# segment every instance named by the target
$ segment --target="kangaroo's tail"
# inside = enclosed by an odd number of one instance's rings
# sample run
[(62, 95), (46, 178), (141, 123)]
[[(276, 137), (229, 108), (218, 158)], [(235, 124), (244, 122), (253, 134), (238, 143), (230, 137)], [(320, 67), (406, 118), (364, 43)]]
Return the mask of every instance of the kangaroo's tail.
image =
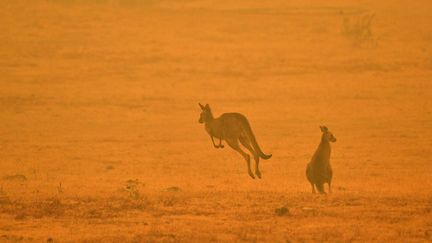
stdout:
[(245, 117), (246, 124), (245, 128), (246, 126), (247, 135), (249, 138), (253, 147), (258, 154), (261, 158), (266, 160), (271, 158), (272, 156), (272, 154), (264, 154), (260, 147), (259, 146), (257, 142), (254, 134), (249, 123)]

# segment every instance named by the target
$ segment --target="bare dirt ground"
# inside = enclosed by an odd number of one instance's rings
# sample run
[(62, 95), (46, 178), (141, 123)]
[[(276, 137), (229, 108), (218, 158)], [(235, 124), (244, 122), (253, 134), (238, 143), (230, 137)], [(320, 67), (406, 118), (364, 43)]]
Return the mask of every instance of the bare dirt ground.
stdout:
[[(109, 242), (218, 242), (424, 242), (432, 240), (432, 170), (431, 159), (432, 137), (432, 18), (429, 1), (395, 1), (385, 4), (374, 1), (216, 1), (209, 0), (155, 1), (114, 1), (21, 0), (0, 2), (0, 241)], [(215, 150), (202, 125), (198, 121), (200, 110), (197, 102), (210, 103), (216, 116), (225, 112), (241, 112), (247, 116), (264, 152), (273, 154), (273, 158), (261, 162), (262, 180), (252, 180), (240, 155), (228, 148)], [(305, 176), (305, 167), (319, 142), (320, 134), (319, 126), (326, 124), (339, 140), (333, 145), (334, 191), (329, 196), (313, 195)]]

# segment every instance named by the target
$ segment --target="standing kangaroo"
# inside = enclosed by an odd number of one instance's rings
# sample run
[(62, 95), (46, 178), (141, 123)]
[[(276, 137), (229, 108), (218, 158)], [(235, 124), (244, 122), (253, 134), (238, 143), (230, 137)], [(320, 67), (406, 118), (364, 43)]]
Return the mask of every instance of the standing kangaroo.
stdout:
[[(256, 179), (250, 168), (250, 156), (239, 147), (239, 142), (254, 156), (255, 164), (255, 175), (259, 178), (261, 178), (261, 173), (259, 169), (259, 158), (268, 159), (272, 157), (271, 153), (268, 155), (264, 154), (258, 144), (247, 119), (244, 115), (237, 113), (223, 113), (219, 118), (214, 118), (209, 105), (207, 104), (204, 106), (199, 104), (202, 110), (200, 116), (199, 123), (205, 123), (205, 128), (210, 136), (215, 148), (225, 148), (221, 140), (225, 140), (230, 147), (238, 152), (243, 156), (247, 163), (249, 175), (254, 179)], [(214, 139), (215, 138), (219, 139), (219, 145), (215, 144)]]
[(306, 173), (307, 178), (310, 183), (312, 187), (312, 193), (315, 193), (315, 185), (320, 194), (325, 194), (324, 187), (324, 183), (328, 183), (329, 187), (329, 191), (331, 194), (332, 169), (330, 164), (330, 160), (331, 150), (330, 142), (336, 142), (336, 139), (326, 126), (320, 126), (322, 133), (321, 141), (310, 162), (307, 166)]

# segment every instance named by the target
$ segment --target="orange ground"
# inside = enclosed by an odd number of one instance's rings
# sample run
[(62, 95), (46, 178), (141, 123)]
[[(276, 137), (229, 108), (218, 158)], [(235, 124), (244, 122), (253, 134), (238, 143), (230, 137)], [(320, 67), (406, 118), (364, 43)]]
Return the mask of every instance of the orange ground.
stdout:
[[(20, 241), (153, 242), (199, 242), (216, 241), (239, 242), (363, 242), (422, 242), (432, 240), (432, 169), (431, 160), (432, 136), (432, 18), (430, 1), (392, 1), (386, 4), (375, 1), (227, 1), (214, 0), (150, 1), (19, 0), (0, 2), (0, 241)], [(216, 116), (233, 110), (248, 116), (263, 151), (274, 155), (272, 159), (261, 162), (262, 180), (251, 180), (241, 156), (229, 148), (216, 150), (198, 120), (200, 111), (197, 102), (210, 103)], [(333, 145), (334, 193), (326, 196), (312, 195), (304, 174), (305, 167), (318, 143), (322, 124), (326, 124), (339, 140)], [(362, 24), (362, 19), (375, 14), (370, 25)], [(277, 214), (283, 206), (289, 210), (285, 215)]]

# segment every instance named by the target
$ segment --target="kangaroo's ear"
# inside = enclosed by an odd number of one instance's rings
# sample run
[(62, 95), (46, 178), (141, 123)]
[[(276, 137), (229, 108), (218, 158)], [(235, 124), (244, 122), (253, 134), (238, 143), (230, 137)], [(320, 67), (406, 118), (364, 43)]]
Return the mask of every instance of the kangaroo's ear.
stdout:
[(320, 126), (321, 131), (323, 132), (327, 132), (328, 130), (329, 129), (325, 126)]
[(205, 108), (209, 110), (210, 110), (210, 108), (209, 104), (206, 104)]
[(203, 111), (205, 107), (201, 104), (199, 103), (200, 108), (201, 108)]

